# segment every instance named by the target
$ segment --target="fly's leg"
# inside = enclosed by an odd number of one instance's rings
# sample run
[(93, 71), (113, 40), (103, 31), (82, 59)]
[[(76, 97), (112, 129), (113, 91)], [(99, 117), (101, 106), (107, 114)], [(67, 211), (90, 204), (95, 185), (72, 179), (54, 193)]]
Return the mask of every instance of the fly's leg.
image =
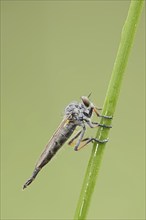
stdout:
[(74, 144), (74, 140), (78, 138), (78, 137), (81, 133), (83, 131), (80, 131), (67, 143), (72, 146)]
[[(99, 110), (98, 108), (96, 108), (95, 106), (93, 106), (93, 110), (95, 112), (98, 117), (106, 118), (106, 119), (112, 119), (112, 116), (102, 115), (97, 110)], [(100, 110), (101, 110), (101, 109)]]
[(112, 126), (110, 125), (101, 124), (96, 122), (91, 122), (90, 120), (86, 120), (87, 124), (91, 127), (89, 128), (94, 128), (99, 126), (105, 128), (112, 128)]
[[(97, 127), (97, 126), (105, 128), (112, 128), (112, 126), (110, 125), (101, 124), (96, 122), (91, 122), (91, 123), (93, 127)], [(89, 126), (90, 126), (90, 125), (89, 124)], [(95, 125), (96, 126), (94, 126), (94, 125)]]
[[(104, 143), (108, 141), (108, 139), (103, 140), (99, 140), (95, 138), (87, 138), (82, 140), (83, 137), (86, 129), (84, 125), (82, 131), (80, 131), (70, 140), (68, 144), (71, 145), (72, 145), (74, 140), (79, 137), (78, 141), (75, 146), (74, 149), (76, 151), (77, 151), (89, 143), (94, 141), (98, 143)], [(110, 125), (106, 125), (95, 122), (91, 122), (90, 120), (85, 119), (86, 123), (92, 128), (94, 128), (98, 126), (106, 128), (112, 128), (112, 126)], [(86, 143), (82, 144), (81, 143), (81, 142), (85, 142), (86, 140)]]
[(94, 138), (86, 138), (81, 141), (86, 143), (84, 143), (79, 145), (76, 149), (76, 151), (80, 150), (82, 148), (91, 142), (103, 143), (101, 144), (108, 142), (108, 139), (102, 140), (101, 140)]
[(99, 117), (107, 119), (112, 119), (113, 117), (112, 116), (102, 115), (101, 116), (98, 112), (98, 117)]
[(23, 189), (27, 188), (27, 186), (31, 184), (34, 180), (41, 169), (41, 168), (38, 167), (37, 169), (36, 167), (32, 175), (26, 182), (23, 186)]
[(83, 138), (86, 128), (84, 125), (83, 128), (81, 132), (80, 133), (79, 139), (78, 140), (74, 148), (75, 151), (77, 151), (80, 144)]
[(100, 107), (96, 107), (97, 110), (102, 110), (102, 108)]

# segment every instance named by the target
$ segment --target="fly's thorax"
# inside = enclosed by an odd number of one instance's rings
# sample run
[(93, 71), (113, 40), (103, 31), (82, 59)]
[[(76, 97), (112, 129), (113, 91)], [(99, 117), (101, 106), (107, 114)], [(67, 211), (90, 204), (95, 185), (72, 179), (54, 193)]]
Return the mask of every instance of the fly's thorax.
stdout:
[(90, 118), (91, 117), (90, 110), (91, 112), (91, 107), (87, 107), (83, 104), (81, 103), (73, 102), (69, 104), (65, 109), (65, 115), (70, 116), (70, 121), (71, 119), (74, 123), (78, 124), (86, 118)]

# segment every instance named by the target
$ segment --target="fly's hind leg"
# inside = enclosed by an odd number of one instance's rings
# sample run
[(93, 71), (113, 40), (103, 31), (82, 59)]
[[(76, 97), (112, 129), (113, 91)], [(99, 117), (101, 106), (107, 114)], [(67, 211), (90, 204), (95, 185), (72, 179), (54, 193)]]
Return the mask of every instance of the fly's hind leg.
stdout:
[(81, 133), (83, 131), (79, 131), (68, 143), (69, 145), (74, 146), (74, 140), (78, 138), (78, 137)]
[[(68, 143), (69, 145), (73, 145), (74, 147), (74, 150), (77, 151), (78, 147), (80, 144), (83, 138), (86, 128), (84, 124), (82, 126), (82, 130), (77, 133)], [(77, 139), (78, 137), (78, 140), (76, 144), (74, 145), (74, 140)]]
[(96, 138), (86, 138), (82, 140), (82, 142), (86, 142), (85, 143), (80, 144), (76, 150), (78, 151), (79, 150), (91, 142), (103, 143), (101, 144), (108, 142), (108, 139), (100, 140)]
[(34, 180), (41, 169), (42, 168), (37, 167), (37, 169), (36, 167), (32, 175), (26, 182), (23, 186), (23, 189), (27, 188), (27, 186), (29, 186)]

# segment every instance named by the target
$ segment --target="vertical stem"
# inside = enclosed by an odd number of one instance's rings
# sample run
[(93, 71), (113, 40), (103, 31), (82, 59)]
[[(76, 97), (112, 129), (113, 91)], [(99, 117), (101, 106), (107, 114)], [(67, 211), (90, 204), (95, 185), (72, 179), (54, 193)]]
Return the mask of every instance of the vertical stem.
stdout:
[[(132, 46), (139, 18), (141, 14), (144, 1), (142, 0), (131, 0), (131, 2), (127, 17), (121, 33), (121, 39), (119, 47), (115, 61), (112, 73), (107, 92), (103, 108), (102, 115), (114, 115), (115, 110), (117, 103), (121, 86), (124, 73), (128, 61), (130, 50)], [(82, 220), (86, 219), (87, 214), (90, 204), (91, 199), (94, 189), (99, 171), (103, 155), (105, 148), (105, 144), (98, 144), (94, 143), (93, 148), (84, 179), (81, 191), (76, 210), (74, 219)], [(96, 138), (101, 139), (106, 139), (109, 133), (109, 129), (102, 128), (100, 127), (97, 132)], [(110, 124), (109, 120), (103, 118), (101, 121), (102, 124)]]

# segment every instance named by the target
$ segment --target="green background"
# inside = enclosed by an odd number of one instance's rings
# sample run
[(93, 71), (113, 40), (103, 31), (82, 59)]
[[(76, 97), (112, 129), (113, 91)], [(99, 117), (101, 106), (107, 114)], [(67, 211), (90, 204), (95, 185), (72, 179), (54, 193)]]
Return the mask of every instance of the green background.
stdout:
[[(80, 96), (87, 95), (92, 92), (91, 100), (99, 106), (102, 106), (105, 96), (120, 38), (122, 27), (128, 12), (130, 1), (1, 1), (1, 40), (2, 54), (1, 58), (2, 82), (2, 141), (1, 154), (2, 167), (1, 194), (2, 198), (1, 209), (1, 219), (8, 219), (72, 219), (73, 217), (86, 168), (92, 148), (91, 144), (77, 153), (66, 144), (49, 164), (42, 170), (33, 184), (22, 192), (22, 186), (32, 173), (35, 163), (47, 142), (62, 119), (65, 105), (74, 100), (80, 100)], [(145, 133), (144, 128), (144, 90), (145, 82), (144, 71), (145, 53), (144, 49), (145, 41), (144, 31), (145, 27), (143, 14), (136, 35), (123, 83), (122, 89), (113, 122), (113, 127), (110, 133), (110, 140), (107, 145), (99, 176), (88, 215), (88, 219), (144, 219), (145, 202), (144, 197), (144, 178), (145, 170), (144, 161), (145, 157), (144, 140)], [(96, 129), (88, 130), (86, 136), (95, 135)]]

